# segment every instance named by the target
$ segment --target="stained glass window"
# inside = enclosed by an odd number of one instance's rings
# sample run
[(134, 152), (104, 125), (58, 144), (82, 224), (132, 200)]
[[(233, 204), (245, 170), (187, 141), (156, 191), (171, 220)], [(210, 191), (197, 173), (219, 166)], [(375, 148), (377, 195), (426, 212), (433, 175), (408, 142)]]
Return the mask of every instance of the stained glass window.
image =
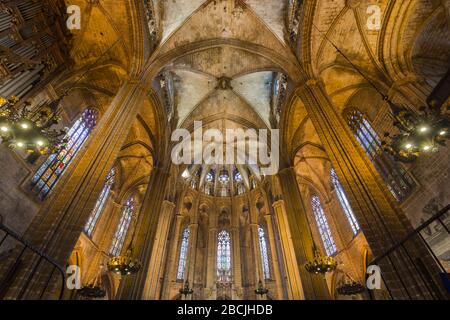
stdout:
[(332, 256), (337, 250), (336, 245), (330, 231), (329, 225), (322, 207), (319, 197), (314, 195), (311, 199), (312, 208), (321, 238), (328, 256)]
[(43, 200), (51, 191), (55, 186), (88, 137), (90, 133), (96, 124), (96, 114), (94, 110), (87, 108), (71, 128), (66, 136), (68, 142), (66, 147), (58, 153), (50, 155), (38, 170), (31, 181), (31, 187), (33, 192), (37, 194), (39, 198)]
[(91, 236), (99, 218), (103, 210), (110, 193), (112, 186), (114, 183), (116, 173), (114, 167), (108, 175), (106, 181), (94, 208), (85, 226), (84, 230), (87, 235)]
[(217, 273), (219, 281), (223, 282), (227, 282), (231, 281), (231, 240), (230, 235), (227, 231), (223, 230), (218, 234), (217, 251)]
[(180, 251), (178, 268), (177, 277), (178, 280), (182, 280), (185, 278), (185, 274), (187, 258), (188, 249), (190, 232), (188, 228), (187, 228), (183, 231)]
[(112, 243), (110, 250), (110, 254), (114, 256), (120, 255), (126, 236), (128, 230), (131, 223), (134, 210), (135, 206), (134, 201), (134, 197), (131, 197), (127, 202), (124, 207), (121, 218), (117, 227)]
[(206, 174), (206, 180), (207, 182), (211, 182), (213, 181), (215, 176), (214, 171), (210, 171), (210, 172)]
[(265, 279), (270, 279), (270, 278), (269, 255), (268, 250), (265, 232), (263, 228), (259, 227), (258, 231), (259, 237), (259, 244), (261, 253), (262, 263), (263, 272)]
[(415, 186), (415, 183), (402, 166), (395, 162), (393, 158), (383, 150), (381, 140), (371, 125), (360, 111), (355, 109), (351, 109), (346, 112), (348, 123), (358, 141), (361, 145), (385, 181), (388, 188), (397, 200), (401, 201), (410, 195)]
[(359, 232), (360, 228), (358, 223), (347, 198), (345, 193), (340, 182), (334, 169), (331, 169), (331, 179), (335, 189), (338, 198), (346, 216), (351, 227), (354, 235), (355, 235)]

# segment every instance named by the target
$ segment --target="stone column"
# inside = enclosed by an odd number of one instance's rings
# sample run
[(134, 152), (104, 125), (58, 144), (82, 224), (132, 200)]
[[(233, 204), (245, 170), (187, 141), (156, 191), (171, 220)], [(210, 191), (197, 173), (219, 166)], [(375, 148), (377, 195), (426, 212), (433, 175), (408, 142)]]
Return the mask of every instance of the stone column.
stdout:
[(230, 231), (231, 231), (232, 250), (233, 276), (233, 283), (236, 290), (236, 294), (240, 300), (242, 298), (241, 293), (242, 295), (242, 270), (241, 259), (240, 242), (240, 238), (239, 227), (233, 226)]
[(123, 207), (120, 204), (116, 203), (110, 195), (104, 208), (99, 218), (92, 234), (92, 241), (98, 245), (100, 250), (107, 252), (106, 247), (110, 244), (109, 242), (112, 238), (111, 233), (115, 232), (110, 229), (114, 229), (115, 216), (118, 216)]
[(292, 238), (293, 245), (304, 294), (305, 299), (310, 300), (323, 300), (330, 299), (329, 292), (324, 278), (320, 276), (311, 274), (307, 272), (304, 266), (307, 262), (313, 259), (314, 255), (314, 243), (309, 224), (306, 210), (298, 185), (295, 172), (293, 168), (287, 168), (280, 171), (278, 180), (280, 185), (284, 201), (284, 208), (288, 225)]
[(114, 236), (124, 208), (122, 204), (112, 201), (111, 210), (106, 220), (105, 227), (100, 234), (96, 235), (94, 230), (94, 237), (99, 240), (93, 242), (99, 244), (99, 249), (108, 254), (111, 246), (112, 242)]
[(96, 227), (93, 234), (93, 243), (98, 244), (98, 251), (96, 254), (94, 259), (95, 263), (90, 262), (89, 269), (89, 274), (93, 277), (97, 275), (99, 271), (100, 264), (103, 264), (103, 272), (107, 272), (106, 263), (109, 252), (110, 246), (121, 214), (123, 210), (123, 206), (117, 203), (110, 198), (104, 210), (100, 217)]
[[(250, 231), (252, 242), (253, 254), (254, 258), (255, 278), (254, 288), (256, 289), (260, 280), (265, 285), (265, 278), (264, 273), (262, 267), (262, 260), (260, 248), (259, 237), (259, 224), (255, 223), (250, 223), (249, 228), (250, 226)], [(257, 294), (256, 299), (259, 300), (265, 300), (265, 298)]]
[(262, 261), (259, 240), (259, 224), (255, 223), (250, 223), (249, 228), (250, 226), (250, 232), (252, 241), (253, 255), (254, 257), (255, 287), (258, 283), (260, 279), (263, 283), (265, 279), (262, 267)]
[(206, 285), (208, 291), (209, 289), (209, 294), (211, 294), (215, 291), (216, 275), (216, 245), (218, 230), (215, 225), (209, 229), (208, 236), (207, 269), (207, 278)]
[(273, 206), (279, 230), (281, 244), (286, 272), (288, 288), (288, 296), (290, 300), (304, 300), (303, 287), (301, 281), (296, 257), (291, 234), (286, 214), (285, 206), (283, 200), (278, 200), (273, 203)]
[(275, 239), (275, 235), (273, 223), (271, 214), (264, 214), (264, 218), (266, 222), (267, 230), (267, 235), (269, 242), (273, 271), (274, 281), (275, 279), (277, 290), (277, 298), (280, 300), (284, 299), (283, 285), (278, 256)]
[[(188, 255), (186, 265), (185, 281), (188, 280), (190, 287), (194, 289), (195, 283), (195, 274), (196, 266), (198, 233), (199, 226), (198, 221), (199, 219), (198, 214), (198, 205), (199, 207), (198, 199), (194, 199), (192, 206), (192, 212), (190, 216), (189, 233), (190, 231), (189, 238), (189, 244)], [(194, 294), (187, 297), (189, 299), (193, 299)]]
[(135, 275), (123, 278), (118, 295), (120, 299), (131, 300), (140, 300), (145, 298), (145, 294), (146, 284), (156, 275), (151, 273), (153, 269), (150, 262), (157, 235), (158, 223), (163, 212), (162, 206), (164, 199), (164, 192), (160, 191), (165, 190), (169, 175), (166, 167), (161, 168), (156, 165), (153, 170), (150, 180), (142, 205), (141, 210), (139, 214), (140, 218), (140, 223), (136, 226), (137, 230), (134, 241), (133, 256), (139, 259), (142, 264), (141, 270)]
[[(40, 210), (25, 233), (24, 238), (56, 261), (61, 266), (65, 265), (94, 207), (109, 172), (123, 145), (134, 120), (148, 92), (148, 88), (139, 81), (128, 81), (121, 88), (94, 130), (84, 147), (83, 147)], [(50, 271), (43, 263), (36, 267), (36, 259), (34, 255), (25, 259), (26, 263), (17, 271), (5, 297), (9, 299), (26, 298), (32, 298), (39, 294), (46, 284)], [(36, 274), (31, 275), (33, 279), (31, 285), (25, 290), (24, 285), (29, 279), (32, 270), (38, 270)]]
[(144, 290), (144, 299), (149, 300), (156, 300), (160, 298), (161, 294), (161, 283), (163, 280), (163, 271), (166, 254), (168, 236), (173, 216), (173, 212), (176, 205), (170, 201), (164, 200), (162, 206), (160, 218), (158, 222), (158, 226), (155, 237), (152, 255), (151, 256), (150, 264), (148, 274), (151, 275), (146, 282)]
[[(351, 204), (352, 208), (364, 234), (375, 256), (381, 255), (403, 238), (412, 230), (410, 223), (387, 188), (376, 169), (354, 137), (344, 120), (330, 100), (326, 93), (322, 83), (315, 80), (308, 80), (305, 85), (297, 90), (298, 97), (302, 100)], [(397, 251), (390, 260), (385, 259), (381, 267), (382, 273), (394, 299), (418, 299), (441, 298), (447, 296), (438, 276), (439, 270), (420, 239), (411, 239), (413, 246)], [(416, 268), (416, 263), (423, 265), (423, 271)]]
[[(189, 242), (188, 257), (186, 263), (186, 268), (185, 281), (188, 280), (191, 288), (194, 288), (195, 282), (195, 274), (196, 264), (197, 250), (198, 230), (199, 226), (197, 222), (189, 224), (189, 229), (190, 233), (189, 238)], [(191, 300), (193, 297), (193, 295), (190, 295)]]
[(175, 220), (175, 225), (173, 237), (170, 241), (170, 248), (168, 261), (167, 268), (168, 272), (166, 274), (166, 278), (164, 288), (163, 298), (167, 300), (171, 299), (170, 295), (172, 283), (176, 281), (177, 274), (178, 260), (178, 254), (177, 256), (179, 246), (180, 238), (182, 231), (181, 229), (184, 218), (184, 216), (180, 214), (177, 214)]

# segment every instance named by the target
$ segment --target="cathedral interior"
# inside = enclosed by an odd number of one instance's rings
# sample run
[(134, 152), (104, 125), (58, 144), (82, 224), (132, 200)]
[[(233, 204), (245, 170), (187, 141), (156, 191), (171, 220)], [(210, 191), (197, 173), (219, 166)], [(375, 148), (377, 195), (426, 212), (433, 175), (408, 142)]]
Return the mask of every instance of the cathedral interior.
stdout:
[[(85, 300), (376, 300), (449, 299), (450, 245), (450, 152), (444, 141), (449, 137), (450, 83), (450, 0), (0, 0), (0, 268), (0, 300)], [(225, 135), (230, 130), (264, 132), (279, 143), (269, 143), (271, 155), (280, 154), (276, 173), (264, 174), (262, 160), (225, 163), (195, 159), (195, 149), (183, 152), (192, 162), (174, 163), (173, 151), (178, 142), (177, 133), (194, 135), (199, 130)], [(249, 138), (244, 144), (248, 147), (261, 145)], [(200, 141), (201, 154), (212, 146)]]

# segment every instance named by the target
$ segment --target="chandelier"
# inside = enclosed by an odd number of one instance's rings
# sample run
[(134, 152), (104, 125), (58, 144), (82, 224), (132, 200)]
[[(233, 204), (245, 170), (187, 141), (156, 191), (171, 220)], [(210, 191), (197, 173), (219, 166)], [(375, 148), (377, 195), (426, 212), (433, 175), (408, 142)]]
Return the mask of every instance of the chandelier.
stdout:
[(101, 287), (92, 283), (86, 286), (85, 286), (81, 289), (78, 292), (79, 295), (85, 298), (92, 299), (97, 299), (104, 298), (106, 295), (106, 290)]
[(408, 163), (417, 159), (417, 157), (424, 153), (438, 152), (439, 146), (444, 146), (449, 136), (449, 123), (450, 125), (449, 107), (443, 112), (441, 107), (434, 104), (424, 106), (419, 109), (420, 113), (416, 113), (402, 106), (398, 106), (386, 99), (390, 105), (394, 120), (394, 126), (399, 129), (399, 133), (392, 135), (388, 133), (383, 134), (390, 142), (384, 141), (382, 143), (386, 151), (393, 156), (395, 160)]
[(103, 264), (101, 264), (100, 267), (100, 271), (90, 284), (83, 286), (78, 292), (79, 295), (87, 299), (100, 299), (105, 297), (106, 295), (106, 291), (102, 286), (102, 274)]
[(359, 283), (355, 281), (353, 281), (349, 283), (345, 283), (339, 286), (338, 285), (337, 292), (341, 295), (350, 296), (358, 294), (363, 293), (365, 290), (364, 286)]
[(258, 286), (256, 290), (255, 291), (256, 294), (262, 296), (266, 295), (269, 291), (268, 289), (264, 287), (262, 282), (263, 281), (259, 280)]
[(190, 288), (190, 285), (188, 280), (187, 280), (184, 285), (179, 291), (180, 294), (184, 295), (185, 299), (188, 295), (194, 294), (192, 293), (194, 292), (192, 288)]
[[(344, 54), (326, 34), (322, 37), (328, 41), (335, 49), (367, 82), (388, 104), (394, 119), (393, 124), (399, 131), (398, 133), (393, 135), (385, 132), (385, 136), (390, 141), (383, 141), (384, 150), (391, 154), (395, 160), (408, 163), (415, 161), (421, 154), (435, 152), (439, 151), (439, 146), (444, 146), (449, 134), (450, 114), (449, 116), (450, 106), (443, 112), (441, 106), (433, 102), (429, 105), (420, 107), (418, 113), (406, 107), (398, 105), (392, 102), (387, 95), (383, 94), (379, 88)], [(320, 31), (314, 23), (313, 25), (316, 30)]]
[(51, 128), (59, 123), (60, 119), (59, 115), (57, 111), (59, 101), (33, 108), (31, 101), (25, 101), (23, 108), (16, 108), (19, 99), (13, 96), (7, 100), (0, 96), (0, 137), (3, 143), (7, 144), (10, 148), (24, 150), (30, 153), (38, 152), (42, 154), (54, 153), (60, 150), (68, 142), (64, 137), (67, 133), (63, 130), (57, 131)]
[(141, 266), (141, 262), (138, 260), (132, 257), (132, 250), (130, 247), (126, 252), (126, 254), (117, 256), (111, 257), (107, 264), (108, 270), (119, 275), (123, 277), (128, 275), (135, 274), (140, 270)]
[(327, 256), (323, 256), (317, 251), (319, 250), (315, 250), (315, 252), (314, 259), (307, 262), (305, 265), (306, 270), (310, 273), (317, 274), (326, 274), (327, 272), (331, 272), (335, 270), (337, 266), (337, 262), (333, 257)]

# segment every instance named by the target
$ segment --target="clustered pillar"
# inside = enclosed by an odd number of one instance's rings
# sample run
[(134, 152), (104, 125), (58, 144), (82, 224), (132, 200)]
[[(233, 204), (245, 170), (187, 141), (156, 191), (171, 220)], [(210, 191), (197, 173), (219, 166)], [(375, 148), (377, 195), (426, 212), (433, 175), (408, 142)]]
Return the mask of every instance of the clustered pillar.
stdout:
[[(65, 265), (94, 207), (108, 174), (124, 143), (133, 122), (143, 101), (146, 97), (148, 90), (140, 80), (129, 81), (123, 85), (88, 140), (87, 147), (79, 152), (79, 156), (75, 159), (39, 212), (24, 235), (25, 239), (39, 248), (47, 255), (51, 257), (61, 266)], [(37, 265), (36, 257), (30, 255), (25, 257), (23, 266), (15, 272), (14, 278), (5, 295), (6, 299), (38, 298), (39, 294), (48, 282), (48, 267), (42, 264)], [(29, 283), (30, 274), (33, 274), (33, 280)], [(8, 268), (8, 260), (2, 266)]]
[[(363, 232), (375, 256), (380, 256), (413, 230), (405, 215), (400, 209), (373, 165), (356, 140), (330, 100), (321, 82), (314, 80), (308, 80), (306, 84), (297, 90), (297, 95), (303, 102), (325, 149), (348, 197)], [(403, 248), (395, 253), (392, 259), (385, 259), (380, 265), (382, 273), (393, 299), (427, 299), (445, 296), (444, 290), (438, 278), (439, 269), (420, 239), (416, 238), (412, 246)], [(423, 274), (415, 265), (420, 259), (426, 267), (427, 271)], [(286, 179), (280, 179), (285, 183)]]

